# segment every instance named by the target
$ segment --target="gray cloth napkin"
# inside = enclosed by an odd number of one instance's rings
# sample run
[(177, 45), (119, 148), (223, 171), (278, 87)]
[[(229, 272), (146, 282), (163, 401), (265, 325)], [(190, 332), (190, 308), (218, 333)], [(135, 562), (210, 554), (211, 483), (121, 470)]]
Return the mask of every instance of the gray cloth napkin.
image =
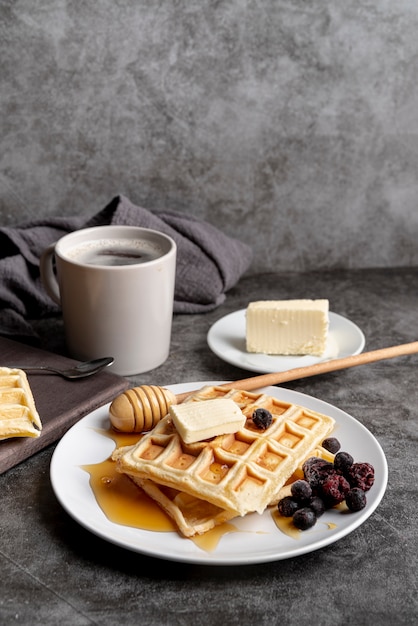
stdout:
[(245, 244), (226, 235), (213, 226), (192, 216), (170, 211), (151, 212), (133, 204), (123, 195), (114, 198), (103, 210), (86, 220), (85, 216), (67, 217), (54, 217), (28, 223), (19, 227), (0, 227), (0, 335), (31, 338), (36, 335), (29, 321), (45, 318), (59, 313), (59, 308), (44, 291), (39, 276), (39, 258), (45, 248), (69, 232), (87, 227), (111, 224), (116, 225), (134, 225), (153, 229), (166, 233), (174, 239), (177, 245), (177, 262), (174, 313), (198, 313), (213, 310), (225, 300), (225, 293), (234, 286), (245, 271), (249, 268), (252, 258), (251, 249)]

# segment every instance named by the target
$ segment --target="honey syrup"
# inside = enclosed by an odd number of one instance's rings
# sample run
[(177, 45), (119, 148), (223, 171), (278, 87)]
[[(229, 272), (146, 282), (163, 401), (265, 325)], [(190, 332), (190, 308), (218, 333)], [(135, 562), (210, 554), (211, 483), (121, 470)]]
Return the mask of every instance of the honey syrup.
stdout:
[[(158, 532), (177, 532), (177, 528), (169, 516), (161, 509), (159, 505), (125, 475), (117, 472), (115, 462), (108, 458), (103, 461), (95, 464), (81, 466), (90, 475), (90, 486), (98, 504), (109, 520), (115, 523), (143, 530)], [(201, 549), (208, 552), (214, 551), (223, 536), (232, 532), (239, 532), (238, 528), (231, 522), (226, 522), (201, 535), (190, 539)], [(271, 513), (277, 529), (297, 541), (301, 536), (301, 531), (294, 526), (291, 518), (282, 517), (275, 508)], [(111, 438), (118, 447), (133, 445), (139, 440), (140, 435), (132, 433), (120, 433), (110, 429), (98, 431), (104, 436)], [(335, 529), (337, 525), (329, 523), (327, 527), (331, 530)], [(335, 508), (344, 509), (343, 504)]]
[[(90, 475), (90, 486), (98, 504), (108, 519), (114, 523), (144, 530), (159, 532), (177, 532), (176, 526), (169, 516), (161, 509), (159, 505), (125, 475), (117, 472), (115, 463), (110, 457), (96, 464), (83, 465), (82, 469)], [(236, 527), (230, 523), (224, 523), (202, 535), (190, 538), (200, 549), (210, 552), (214, 550), (223, 536), (231, 532), (237, 532)], [(104, 436), (111, 438), (118, 447), (133, 445), (139, 440), (138, 434), (120, 433), (111, 429), (98, 431)]]

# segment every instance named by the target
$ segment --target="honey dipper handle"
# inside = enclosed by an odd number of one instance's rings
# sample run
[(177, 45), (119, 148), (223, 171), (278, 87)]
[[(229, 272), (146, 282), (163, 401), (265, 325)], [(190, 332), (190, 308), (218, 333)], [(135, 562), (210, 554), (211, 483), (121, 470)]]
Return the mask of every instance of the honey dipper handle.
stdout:
[[(273, 385), (330, 372), (379, 361), (416, 353), (418, 352), (418, 341), (380, 349), (342, 358), (322, 362), (312, 365), (293, 369), (282, 372), (268, 373), (232, 382), (221, 386), (250, 391), (262, 387)], [(191, 392), (176, 395), (178, 403), (183, 401)]]

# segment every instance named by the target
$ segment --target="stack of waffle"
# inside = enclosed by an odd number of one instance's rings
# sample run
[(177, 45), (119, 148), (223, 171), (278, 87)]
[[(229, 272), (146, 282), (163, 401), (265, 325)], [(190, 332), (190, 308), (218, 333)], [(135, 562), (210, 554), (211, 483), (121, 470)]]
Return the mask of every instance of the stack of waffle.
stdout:
[[(216, 398), (230, 398), (238, 405), (246, 417), (245, 426), (238, 432), (186, 445), (177, 432), (169, 415), (163, 418), (154, 429), (142, 436), (137, 445), (116, 449), (113, 456), (119, 471), (127, 475), (162, 507), (176, 523), (181, 533), (188, 537), (205, 532), (224, 521), (253, 512), (261, 513), (269, 506), (276, 503), (283, 496), (285, 486), (300, 469), (305, 459), (314, 455), (326, 457), (328, 453), (319, 446), (333, 429), (334, 421), (331, 417), (288, 402), (281, 401), (265, 394), (226, 389), (219, 386), (207, 386), (188, 397), (187, 402), (201, 402)], [(272, 416), (272, 424), (264, 430), (257, 428), (252, 419), (254, 411), (260, 408), (268, 409)]]
[(15, 437), (37, 437), (41, 434), (42, 426), (40, 418), (35, 406), (34, 398), (25, 373), (23, 370), (4, 367), (0, 367), (0, 440)]

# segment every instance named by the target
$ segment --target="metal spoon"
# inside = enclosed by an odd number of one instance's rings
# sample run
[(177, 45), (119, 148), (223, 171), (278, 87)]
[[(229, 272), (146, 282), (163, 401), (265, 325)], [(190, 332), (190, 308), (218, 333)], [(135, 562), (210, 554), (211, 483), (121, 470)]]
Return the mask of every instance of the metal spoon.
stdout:
[(68, 379), (74, 379), (83, 378), (94, 374), (113, 363), (114, 359), (113, 357), (106, 357), (84, 362), (82, 362), (71, 368), (63, 370), (47, 366), (13, 366), (13, 367), (27, 371), (33, 372), (40, 371), (46, 371), (54, 373)]

